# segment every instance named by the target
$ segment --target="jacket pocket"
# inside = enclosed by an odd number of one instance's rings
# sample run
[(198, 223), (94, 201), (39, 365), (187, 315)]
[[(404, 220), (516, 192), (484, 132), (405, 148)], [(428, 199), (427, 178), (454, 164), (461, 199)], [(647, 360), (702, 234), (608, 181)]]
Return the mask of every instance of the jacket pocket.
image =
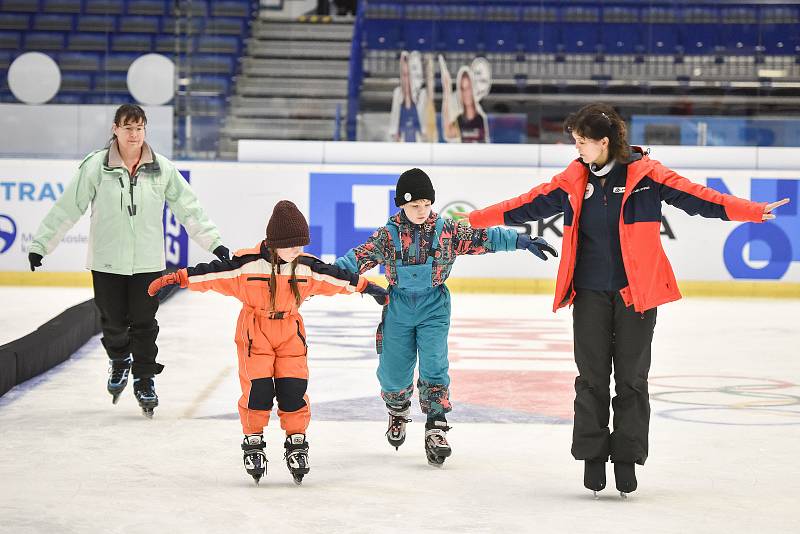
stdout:
[(303, 335), (301, 330), (300, 321), (296, 319), (297, 335), (299, 337), (303, 344), (306, 354), (307, 352), (307, 346), (306, 339)]

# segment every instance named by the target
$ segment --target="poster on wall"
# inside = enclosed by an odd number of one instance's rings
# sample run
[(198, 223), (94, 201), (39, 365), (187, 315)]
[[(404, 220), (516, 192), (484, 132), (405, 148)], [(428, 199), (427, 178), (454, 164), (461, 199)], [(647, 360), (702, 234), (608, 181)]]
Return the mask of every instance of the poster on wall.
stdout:
[[(487, 116), (480, 102), (491, 90), (491, 68), (487, 58), (477, 57), (468, 65), (459, 65), (455, 81), (455, 90), (453, 90), (453, 81), (445, 58), (440, 54), (435, 62), (433, 54), (421, 54), (417, 51), (401, 51), (399, 58), (399, 86), (394, 89), (387, 133), (387, 140), (397, 142), (435, 142), (442, 141), (450, 143), (487, 143), (491, 141)], [(442, 92), (442, 104), (438, 120), (435, 105), (435, 67), (438, 63)]]

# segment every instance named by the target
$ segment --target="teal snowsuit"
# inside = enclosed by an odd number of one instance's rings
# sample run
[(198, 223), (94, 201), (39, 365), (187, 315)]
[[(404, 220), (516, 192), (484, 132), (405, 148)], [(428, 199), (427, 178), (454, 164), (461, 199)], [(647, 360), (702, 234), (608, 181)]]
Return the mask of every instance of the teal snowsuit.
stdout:
[(389, 408), (400, 409), (407, 404), (413, 392), (414, 369), (419, 357), (419, 397), (421, 409), (430, 419), (450, 412), (448, 361), (448, 338), (451, 309), (450, 293), (445, 283), (456, 257), (465, 254), (475, 255), (516, 249), (517, 231), (502, 228), (474, 229), (464, 222), (441, 218), (434, 212), (422, 225), (413, 225), (401, 210), (364, 243), (336, 260), (336, 265), (354, 272), (363, 273), (378, 264), (384, 264), (389, 285), (390, 301), (384, 312), (377, 334), (377, 348), (379, 355), (378, 377), (382, 390), (381, 395)]

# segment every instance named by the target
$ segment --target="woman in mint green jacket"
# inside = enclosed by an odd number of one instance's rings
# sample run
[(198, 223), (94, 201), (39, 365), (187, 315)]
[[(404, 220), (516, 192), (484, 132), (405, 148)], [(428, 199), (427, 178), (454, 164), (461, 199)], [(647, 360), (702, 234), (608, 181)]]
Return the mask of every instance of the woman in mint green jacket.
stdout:
[(155, 153), (144, 140), (147, 119), (141, 106), (128, 104), (118, 107), (112, 128), (113, 136), (108, 147), (91, 153), (81, 163), (73, 179), (40, 225), (29, 249), (30, 270), (42, 265), (42, 258), (54, 250), (66, 233), (92, 205), (87, 268), (91, 270), (96, 304), (100, 310), (103, 335), (102, 342), (110, 359), (108, 390), (115, 404), (128, 381), (128, 374), (132, 369), (135, 395), (146, 416), (151, 416), (159, 401), (154, 390), (153, 378), (164, 366), (156, 362), (158, 325), (155, 317), (159, 301), (147, 294), (148, 284), (161, 275), (166, 266), (162, 216), (165, 201), (193, 239), (202, 247), (222, 259), (228, 259), (229, 251), (224, 247), (216, 226), (208, 219), (191, 188), (168, 159)]

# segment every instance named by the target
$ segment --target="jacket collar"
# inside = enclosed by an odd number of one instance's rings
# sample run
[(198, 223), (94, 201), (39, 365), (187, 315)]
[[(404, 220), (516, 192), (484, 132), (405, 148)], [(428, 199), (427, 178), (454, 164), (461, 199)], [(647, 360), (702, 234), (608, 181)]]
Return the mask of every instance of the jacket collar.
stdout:
[(398, 213), (390, 217), (389, 223), (396, 225), (399, 229), (405, 226), (411, 227), (416, 226), (423, 226), (425, 231), (429, 231), (436, 223), (436, 221), (439, 216), (436, 212), (432, 211), (428, 218), (420, 225), (416, 225), (407, 218), (404, 211), (401, 208)]
[[(161, 170), (150, 146), (145, 141), (142, 146), (142, 155), (138, 167), (155, 173)], [(105, 167), (110, 169), (117, 168), (125, 168), (119, 149), (116, 138), (110, 144), (104, 163)]]

